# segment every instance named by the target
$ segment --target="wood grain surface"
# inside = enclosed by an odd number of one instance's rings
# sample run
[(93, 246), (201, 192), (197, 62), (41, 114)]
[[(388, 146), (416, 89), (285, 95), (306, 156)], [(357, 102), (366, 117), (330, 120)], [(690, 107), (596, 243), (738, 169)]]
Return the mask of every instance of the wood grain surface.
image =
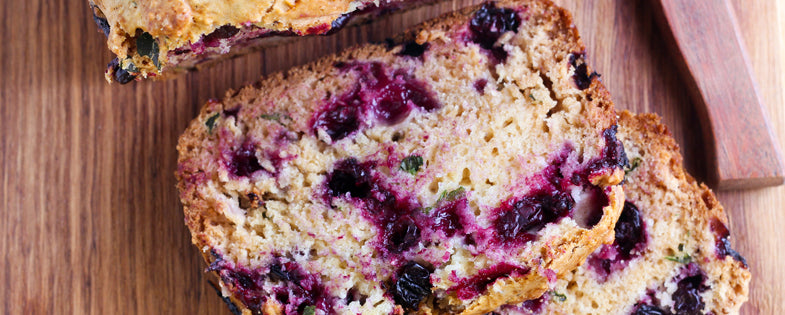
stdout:
[(732, 13), (732, 8), (729, 0), (698, 1), (690, 0), (658, 0), (654, 10), (664, 39), (670, 49), (671, 55), (680, 70), (681, 78), (691, 93), (693, 103), (702, 122), (704, 143), (709, 149), (707, 158), (712, 164), (708, 182), (723, 190), (755, 188), (781, 185), (785, 176), (785, 169), (778, 146), (774, 139), (765, 115), (761, 97), (754, 80), (751, 67), (742, 42), (738, 24)]
[[(0, 2), (0, 92), (0, 255), (0, 313), (14, 314), (230, 314), (206, 281), (202, 259), (190, 242), (175, 187), (176, 139), (207, 99), (222, 97), (227, 89), (257, 80), (261, 75), (291, 67), (360, 42), (382, 39), (417, 21), (477, 0), (448, 1), (438, 5), (383, 19), (371, 25), (346, 30), (331, 37), (315, 37), (271, 48), (166, 82), (144, 82), (123, 86), (104, 83), (102, 73), (111, 56), (90, 17), (87, 0), (30, 0)], [(571, 10), (587, 46), (588, 57), (612, 93), (618, 108), (660, 113), (682, 146), (688, 169), (701, 180), (707, 178), (706, 149), (700, 138), (701, 123), (653, 19), (651, 4), (645, 1), (607, 0), (588, 1), (560, 0), (560, 4)], [(785, 186), (758, 190), (718, 192), (719, 198), (729, 212), (734, 247), (747, 258), (753, 273), (750, 301), (743, 308), (744, 314), (782, 314), (785, 291), (785, 244)], [(785, 147), (785, 14), (785, 2), (777, 0), (732, 0), (762, 96), (780, 146)]]

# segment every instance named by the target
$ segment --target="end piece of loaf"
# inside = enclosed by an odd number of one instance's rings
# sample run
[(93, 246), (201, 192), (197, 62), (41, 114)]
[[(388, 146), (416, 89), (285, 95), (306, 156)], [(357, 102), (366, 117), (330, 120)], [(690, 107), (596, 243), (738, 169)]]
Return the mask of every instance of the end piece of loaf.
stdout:
[(232, 1), (150, 0), (141, 1), (122, 0), (90, 0), (94, 21), (106, 36), (109, 49), (117, 56), (109, 65), (105, 75), (109, 82), (125, 83), (150, 77), (161, 78), (210, 64), (222, 59), (246, 53), (261, 46), (274, 44), (287, 37), (329, 34), (347, 25), (363, 21), (393, 10), (408, 8), (426, 3), (430, 0), (345, 0), (255, 1), (250, 0)]
[(730, 247), (727, 218), (721, 206), (710, 189), (703, 184), (698, 184), (683, 168), (678, 146), (655, 114), (633, 115), (626, 111), (621, 113), (619, 124), (619, 137), (623, 142), (631, 162), (625, 182), (626, 205), (615, 228), (616, 236), (613, 245), (604, 245), (589, 257), (585, 264), (556, 283), (554, 288), (540, 299), (526, 302), (516, 307), (504, 307), (499, 313), (510, 314), (738, 314), (741, 306), (747, 299), (751, 275), (744, 259)]
[(178, 185), (192, 239), (220, 280), (222, 290), (244, 313), (291, 314), (303, 312), (353, 314), (400, 314), (405, 312), (483, 314), (500, 306), (538, 297), (557, 279), (575, 268), (603, 243), (612, 243), (613, 229), (622, 207), (623, 193), (620, 185), (627, 160), (617, 135), (616, 116), (607, 91), (583, 60), (583, 47), (568, 13), (546, 1), (501, 1), (468, 8), (422, 24), (387, 45), (365, 45), (265, 79), (258, 83), (227, 94), (226, 99), (210, 101), (179, 139)]

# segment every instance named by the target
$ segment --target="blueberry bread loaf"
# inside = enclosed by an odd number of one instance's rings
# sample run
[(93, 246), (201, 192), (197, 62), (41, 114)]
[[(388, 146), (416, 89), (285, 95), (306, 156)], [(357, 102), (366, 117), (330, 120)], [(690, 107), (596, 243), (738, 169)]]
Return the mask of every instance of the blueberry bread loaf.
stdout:
[(348, 24), (367, 19), (389, 11), (425, 3), (430, 0), (348, 0), (254, 1), (250, 0), (234, 1), (152, 0), (139, 1), (127, 0), (90, 0), (94, 20), (107, 37), (108, 47), (117, 57), (109, 66), (105, 74), (108, 81), (113, 82), (127, 83), (133, 80), (155, 76), (160, 77), (205, 65), (214, 61), (247, 52), (261, 45), (274, 43), (284, 37), (330, 33)]
[(469, 8), (429, 21), (385, 45), (365, 45), (268, 78), (229, 94), (221, 101), (209, 101), (179, 140), (178, 186), (192, 240), (202, 251), (211, 271), (219, 277), (223, 294), (245, 313), (288, 314), (303, 312), (318, 314), (399, 314), (407, 312), (480, 314), (542, 295), (549, 283), (575, 268), (601, 244), (613, 242), (613, 229), (623, 204), (622, 180), (627, 159), (617, 135), (616, 115), (606, 90), (584, 62), (582, 45), (568, 13), (546, 1), (503, 1)]
[(654, 114), (636, 116), (624, 111), (619, 122), (619, 137), (623, 142), (631, 162), (626, 178), (625, 191), (627, 201), (615, 229), (615, 242), (610, 245), (604, 245), (589, 257), (585, 264), (559, 281), (553, 290), (539, 299), (526, 302), (516, 307), (506, 307), (498, 313), (510, 314), (738, 314), (741, 304), (747, 300), (748, 286), (751, 276), (744, 259), (730, 247), (726, 215), (711, 190), (696, 181), (684, 171), (676, 143)]

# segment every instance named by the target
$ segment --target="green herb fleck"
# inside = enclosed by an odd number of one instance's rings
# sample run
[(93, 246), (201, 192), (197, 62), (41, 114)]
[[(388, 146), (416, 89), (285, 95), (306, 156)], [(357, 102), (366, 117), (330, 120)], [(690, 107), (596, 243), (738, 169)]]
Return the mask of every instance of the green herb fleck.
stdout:
[(400, 164), (400, 169), (413, 175), (415, 175), (420, 169), (424, 162), (422, 157), (417, 155), (410, 155), (402, 160)]
[(444, 190), (437, 201), (437, 203), (444, 200), (449, 201), (456, 199), (456, 198), (465, 193), (465, 189), (462, 187), (460, 187), (456, 189), (448, 192)]
[(430, 206), (423, 208), (422, 211), (424, 214), (429, 214), (429, 213), (433, 208), (433, 206)]
[(559, 293), (555, 291), (551, 291), (550, 293), (556, 300), (560, 302), (564, 302), (567, 298), (566, 295)]
[(532, 101), (536, 101), (536, 99), (532, 93), (530, 93), (529, 96), (532, 100)]
[(211, 133), (215, 125), (215, 123), (220, 114), (218, 113), (217, 113), (212, 116), (208, 118), (205, 122), (206, 127), (208, 128), (208, 132)]
[(681, 253), (684, 249), (684, 244), (682, 243), (681, 242), (678, 246), (678, 249)]
[(632, 172), (634, 170), (638, 167), (639, 167), (641, 162), (641, 158), (639, 157), (635, 157), (631, 162), (629, 169), (625, 170), (625, 176)]
[(316, 310), (315, 306), (311, 305), (307, 306), (306, 306), (303, 311), (303, 315), (314, 315)]
[(683, 257), (673, 256), (666, 256), (665, 259), (668, 260), (684, 264), (688, 264), (689, 263), (692, 261), (690, 255), (685, 253)]
[(286, 121), (291, 122), (293, 119), (289, 115), (281, 113), (271, 113), (267, 114), (262, 114), (260, 117), (263, 119), (277, 122), (278, 123), (285, 127), (288, 126), (283, 122)]
[(136, 40), (137, 51), (139, 55), (150, 57), (156, 67), (160, 68), (159, 59), (159, 47), (157, 43), (153, 38), (151, 34), (145, 32), (138, 36)]

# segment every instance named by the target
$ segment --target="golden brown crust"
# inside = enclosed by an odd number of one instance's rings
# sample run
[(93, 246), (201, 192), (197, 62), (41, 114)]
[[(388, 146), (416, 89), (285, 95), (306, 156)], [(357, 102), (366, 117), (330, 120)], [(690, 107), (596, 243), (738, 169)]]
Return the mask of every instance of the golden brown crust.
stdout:
[(481, 315), (497, 309), (498, 307), (509, 303), (510, 300), (518, 300), (514, 297), (538, 297), (547, 290), (548, 284), (548, 280), (542, 275), (538, 273), (531, 273), (524, 276), (499, 280), (488, 289), (489, 293), (479, 298), (471, 305), (466, 308), (461, 314), (464, 315)]
[(276, 1), (268, 0), (220, 1), (166, 0), (133, 1), (127, 0), (93, 0), (94, 5), (103, 12), (113, 29), (122, 30), (116, 35), (128, 34), (133, 35), (137, 29), (147, 32), (157, 38), (164, 38), (166, 47), (175, 48), (189, 42), (195, 42), (202, 36), (223, 25), (233, 25), (239, 27), (250, 24), (276, 31), (291, 30), (304, 33), (308, 28), (330, 23), (340, 15), (352, 11), (362, 4), (362, 1), (341, 0), (337, 1)]
[[(240, 28), (253, 26), (271, 32), (291, 32), (295, 34), (323, 33), (329, 30), (333, 22), (343, 14), (349, 13), (374, 2), (365, 0), (333, 0), (329, 1), (307, 0), (294, 1), (286, 0), (203, 1), (185, 0), (147, 0), (143, 1), (123, 0), (91, 0), (91, 5), (97, 15), (106, 19), (110, 28), (107, 41), (108, 48), (116, 54), (125, 69), (133, 62), (135, 73), (142, 77), (153, 76), (159, 79), (183, 70), (169, 66), (169, 52), (173, 50), (199, 41), (202, 36), (209, 34), (224, 25), (230, 25)], [(155, 40), (159, 48), (158, 65), (154, 65), (151, 59), (137, 54), (135, 40), (141, 33), (149, 33)], [(234, 54), (248, 51), (248, 49), (234, 50)]]
[[(275, 73), (256, 84), (234, 91), (227, 92), (225, 99), (208, 103), (182, 136), (178, 145), (179, 159), (178, 182), (187, 222), (193, 236), (193, 242), (200, 248), (207, 248), (223, 237), (213, 226), (222, 226), (227, 219), (217, 210), (221, 206), (207, 203), (203, 185), (194, 184), (193, 177), (203, 176), (205, 181), (216, 180), (219, 174), (205, 171), (209, 166), (199, 164), (202, 148), (208, 137), (204, 125), (209, 118), (223, 111), (255, 103), (257, 113), (271, 106), (272, 101), (299, 104), (286, 109), (292, 117), (309, 117), (321, 95), (321, 81), (336, 80), (333, 86), (346, 85), (342, 75), (335, 67), (336, 62), (364, 60), (397, 61), (387, 47), (379, 45), (364, 45), (285, 72)], [(491, 311), (502, 305), (539, 297), (547, 288), (548, 278), (565, 274), (576, 267), (601, 244), (612, 241), (613, 228), (621, 210), (624, 198), (622, 188), (616, 185), (622, 180), (623, 171), (618, 170), (592, 178), (592, 183), (608, 189), (609, 204), (604, 208), (601, 220), (590, 229), (572, 228), (570, 233), (549, 236), (528, 259), (536, 267), (524, 276), (496, 281), (487, 295), (482, 296), (465, 307), (455, 298), (458, 309), (465, 308), (465, 314), (477, 314)], [(574, 110), (576, 114), (567, 116), (564, 124), (591, 130), (603, 130), (615, 124), (615, 115), (609, 94), (599, 80), (594, 79), (588, 88), (582, 91), (577, 89), (572, 79), (574, 68), (567, 60), (574, 54), (581, 63), (584, 48), (573, 26), (569, 13), (544, 1), (500, 1), (497, 6), (521, 8), (531, 13), (528, 17), (539, 23), (553, 27), (553, 41), (558, 43), (556, 63), (537, 62), (541, 75), (535, 78), (542, 81), (556, 98), (556, 112)], [(455, 33), (480, 6), (475, 6), (445, 15), (437, 19), (421, 24), (397, 38), (398, 42), (414, 39), (430, 41), (434, 50), (455, 40)], [(308, 132), (307, 121), (296, 119), (290, 124), (291, 128)], [(436, 314), (443, 311), (426, 307), (422, 309)], [(293, 92), (302, 90), (314, 95), (306, 95)], [(599, 132), (591, 136), (600, 139)], [(496, 71), (510, 71), (501, 68)]]

